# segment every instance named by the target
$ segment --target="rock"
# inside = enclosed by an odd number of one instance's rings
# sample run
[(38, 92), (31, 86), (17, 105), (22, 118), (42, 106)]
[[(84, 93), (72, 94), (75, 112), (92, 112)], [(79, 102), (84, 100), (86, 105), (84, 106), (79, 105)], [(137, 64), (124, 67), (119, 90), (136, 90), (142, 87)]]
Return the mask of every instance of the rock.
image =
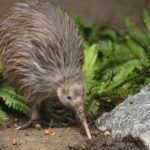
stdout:
[(36, 128), (37, 130), (41, 130), (42, 128), (43, 127), (39, 124), (36, 124)]
[(13, 139), (12, 142), (13, 145), (17, 145), (17, 140), (15, 139)]
[(124, 137), (128, 135), (132, 135), (133, 137), (137, 137), (141, 139), (148, 148), (150, 149), (150, 84), (148, 85), (138, 93), (136, 95), (128, 97), (125, 101), (114, 108), (111, 112), (103, 114), (96, 122), (96, 125), (98, 129), (102, 131), (111, 130), (112, 132), (112, 136), (115, 137)]
[(15, 124), (17, 122), (19, 122), (19, 120), (20, 119), (16, 118), (14, 120)]

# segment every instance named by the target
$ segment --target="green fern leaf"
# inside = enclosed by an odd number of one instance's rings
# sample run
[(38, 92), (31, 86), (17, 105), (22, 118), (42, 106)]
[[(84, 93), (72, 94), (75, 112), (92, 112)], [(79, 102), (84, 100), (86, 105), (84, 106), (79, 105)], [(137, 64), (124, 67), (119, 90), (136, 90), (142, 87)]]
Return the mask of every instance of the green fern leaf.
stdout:
[(8, 118), (5, 112), (0, 108), (0, 121), (8, 120)]
[(93, 117), (97, 112), (99, 108), (99, 102), (98, 102), (95, 100), (93, 98), (91, 102), (90, 100), (90, 104), (89, 102), (87, 112), (88, 116)]
[(128, 30), (128, 32), (131, 38), (140, 44), (140, 45), (145, 46), (149, 46), (150, 42), (149, 37), (149, 35), (143, 32), (141, 32), (143, 31), (139, 29), (132, 20), (127, 17), (125, 19), (125, 23)]
[(127, 44), (130, 49), (135, 55), (138, 59), (139, 58), (144, 65), (149, 65), (149, 61), (143, 48), (134, 41), (128, 36), (126, 36), (127, 42)]
[(86, 84), (87, 93), (89, 92), (92, 86), (93, 81), (95, 76), (95, 73), (97, 68), (98, 58), (97, 60), (98, 56), (98, 52), (96, 48), (96, 45), (95, 44), (90, 47), (86, 47), (84, 51), (84, 59), (83, 70), (85, 78)]
[(141, 62), (137, 59), (133, 60), (131, 60), (125, 63), (121, 66), (120, 65), (118, 73), (114, 76), (110, 85), (109, 86), (108, 90), (112, 90), (122, 82), (126, 80), (131, 74), (132, 76), (133, 71), (142, 67), (142, 66)]
[(12, 107), (14, 109), (18, 110), (23, 113), (27, 115), (28, 116), (30, 115), (31, 111), (30, 107), (29, 106), (26, 102), (24, 102), (21, 96), (17, 94), (13, 88), (8, 85), (4, 84), (5, 85), (1, 85), (0, 90), (0, 96), (5, 103), (8, 107)]

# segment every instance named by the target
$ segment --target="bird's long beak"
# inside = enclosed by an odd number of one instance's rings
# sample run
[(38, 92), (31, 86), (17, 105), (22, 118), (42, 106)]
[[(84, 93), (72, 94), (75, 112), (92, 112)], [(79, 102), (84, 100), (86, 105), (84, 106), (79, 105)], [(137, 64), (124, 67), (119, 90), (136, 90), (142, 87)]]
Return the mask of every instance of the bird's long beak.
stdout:
[(88, 138), (91, 140), (92, 138), (88, 125), (86, 120), (82, 121), (81, 121), (86, 132)]
[(84, 108), (80, 106), (76, 108), (75, 109), (75, 110), (84, 128), (88, 138), (91, 140), (92, 138), (89, 128), (87, 122), (86, 117), (84, 112)]

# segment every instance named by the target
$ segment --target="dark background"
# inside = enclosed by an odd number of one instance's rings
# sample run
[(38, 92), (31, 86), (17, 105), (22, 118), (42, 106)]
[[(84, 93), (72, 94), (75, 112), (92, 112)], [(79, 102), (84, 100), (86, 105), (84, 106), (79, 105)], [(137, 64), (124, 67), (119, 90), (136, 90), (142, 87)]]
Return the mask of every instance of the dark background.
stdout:
[[(122, 30), (123, 28), (124, 30), (124, 20), (125, 16), (129, 16), (131, 18), (140, 26), (142, 26), (142, 24), (140, 20), (140, 18), (144, 9), (150, 10), (150, 1), (148, 0), (48, 0), (46, 1), (52, 2), (52, 3), (61, 7), (67, 11), (70, 12), (74, 11), (79, 13), (81, 19), (84, 20), (89, 20), (98, 21), (96, 22), (111, 20), (113, 26), (114, 26)], [(0, 0), (0, 16), (1, 16), (5, 13), (7, 9), (17, 2), (22, 2), (25, 0)], [(45, 1), (46, 0), (41, 0), (41, 1)]]

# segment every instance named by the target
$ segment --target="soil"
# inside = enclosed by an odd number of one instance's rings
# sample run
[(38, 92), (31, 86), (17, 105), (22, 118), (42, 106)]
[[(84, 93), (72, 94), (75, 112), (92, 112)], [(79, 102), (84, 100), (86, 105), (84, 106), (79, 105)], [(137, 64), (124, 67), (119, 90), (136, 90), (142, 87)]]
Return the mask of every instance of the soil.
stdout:
[[(45, 135), (44, 130), (37, 131), (33, 129), (29, 129), (25, 131), (15, 131), (14, 129), (10, 128), (8, 129), (7, 129), (0, 131), (0, 150), (62, 150), (66, 150), (71, 141), (73, 141), (77, 139), (81, 139), (79, 132), (74, 128), (69, 129), (67, 128), (55, 128), (51, 130), (57, 134), (54, 136)], [(13, 146), (13, 141), (16, 141), (16, 145), (14, 144)]]
[[(76, 128), (55, 128), (51, 130), (55, 132), (55, 136), (53, 136), (45, 135), (45, 130), (39, 130), (39, 131), (32, 129), (28, 129), (24, 131), (17, 131), (13, 129), (15, 128), (7, 128), (9, 129), (1, 130), (0, 133), (0, 150), (67, 150), (69, 144), (73, 141), (81, 139), (82, 137)], [(16, 144), (12, 143), (16, 140)]]
[(102, 132), (95, 130), (92, 134), (92, 136), (93, 140), (91, 141), (86, 138), (85, 138), (81, 141), (80, 142), (68, 147), (71, 150), (148, 150), (148, 149), (140, 139), (136, 139), (131, 136), (130, 135), (124, 138), (119, 138), (113, 139), (111, 136), (110, 132), (106, 131), (107, 132)]
[[(56, 127), (52, 128), (37, 130), (32, 128), (24, 130), (14, 130), (17, 126), (26, 122), (26, 118), (20, 118), (13, 115), (9, 115), (9, 121), (1, 122), (0, 125), (0, 150), (54, 150), (149, 150), (144, 146), (143, 142), (130, 136), (123, 138), (113, 139), (111, 136), (111, 132), (107, 131), (105, 132), (101, 132), (94, 128), (93, 126), (91, 127), (92, 139), (91, 141), (83, 134), (81, 128), (76, 126), (61, 128)], [(52, 132), (52, 134), (46, 134), (44, 133), (48, 131), (48, 132)]]

